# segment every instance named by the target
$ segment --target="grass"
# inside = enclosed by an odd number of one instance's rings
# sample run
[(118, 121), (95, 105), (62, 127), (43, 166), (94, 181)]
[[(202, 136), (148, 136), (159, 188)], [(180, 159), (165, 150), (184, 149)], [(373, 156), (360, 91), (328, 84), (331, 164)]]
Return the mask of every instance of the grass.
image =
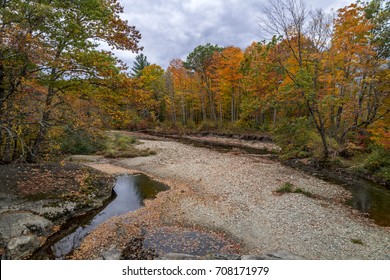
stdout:
[(313, 197), (313, 194), (310, 192), (300, 188), (298, 188), (293, 192), (295, 193), (299, 193), (304, 195), (308, 197)]
[(302, 194), (306, 196), (311, 198), (315, 196), (312, 193), (301, 188), (296, 188), (292, 183), (288, 182), (285, 182), (280, 188), (276, 190), (276, 193), (282, 193), (280, 194), (287, 193), (293, 193)]
[(353, 244), (364, 245), (363, 241), (360, 239), (351, 239), (351, 241)]
[(108, 136), (105, 144), (105, 148), (102, 153), (105, 157), (110, 158), (128, 158), (143, 157), (156, 154), (156, 152), (149, 149), (139, 149), (135, 146), (139, 143), (136, 138), (124, 135), (120, 133), (116, 133)]
[(293, 191), (293, 189), (294, 185), (288, 182), (286, 182), (283, 186), (276, 190), (277, 193), (292, 193)]

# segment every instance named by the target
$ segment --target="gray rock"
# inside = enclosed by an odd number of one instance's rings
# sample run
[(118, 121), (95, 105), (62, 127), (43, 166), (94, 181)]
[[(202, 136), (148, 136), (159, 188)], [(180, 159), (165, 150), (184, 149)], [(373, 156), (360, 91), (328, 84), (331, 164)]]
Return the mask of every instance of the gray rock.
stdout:
[(210, 260), (240, 260), (241, 258), (241, 256), (239, 255), (217, 254), (209, 254), (205, 256), (205, 259)]
[(57, 221), (63, 219), (65, 219), (70, 216), (73, 216), (78, 206), (76, 202), (57, 200), (59, 199), (50, 199), (48, 200), (44, 200), (27, 202), (23, 204), (23, 209), (37, 214), (46, 218), (52, 221)]
[(168, 253), (164, 254), (155, 259), (157, 260), (198, 260), (203, 259), (202, 257), (193, 255), (177, 253)]
[(241, 260), (266, 260), (267, 258), (266, 256), (262, 255), (243, 255), (242, 257), (241, 255)]
[(119, 260), (122, 252), (117, 248), (113, 246), (108, 249), (108, 250), (101, 253), (101, 256), (103, 260)]
[(0, 240), (4, 240), (2, 241), (5, 242), (10, 239), (21, 235), (32, 234), (39, 236), (45, 236), (49, 235), (52, 231), (53, 224), (48, 220), (40, 216), (27, 212), (9, 212), (0, 214)]
[(39, 238), (33, 235), (28, 235), (30, 236), (20, 236), (10, 239), (7, 245), (7, 258), (10, 259), (22, 259), (26, 257), (27, 257), (38, 248), (40, 247), (40, 242)]
[(243, 260), (304, 260), (305, 258), (301, 256), (295, 254), (291, 252), (283, 250), (279, 250), (273, 252), (262, 255), (245, 255), (240, 258)]

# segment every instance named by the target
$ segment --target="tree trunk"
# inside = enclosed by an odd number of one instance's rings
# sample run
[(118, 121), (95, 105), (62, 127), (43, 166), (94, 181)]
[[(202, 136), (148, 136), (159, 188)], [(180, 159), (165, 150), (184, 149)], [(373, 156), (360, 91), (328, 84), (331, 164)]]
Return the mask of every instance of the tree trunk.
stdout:
[[(50, 127), (49, 121), (50, 121), (52, 107), (52, 103), (55, 93), (54, 89), (52, 85), (50, 85), (48, 89), (48, 93), (46, 99), (44, 113), (43, 111), (42, 117), (40, 121), (40, 128), (36, 137), (30, 154), (28, 158), (28, 161), (32, 161), (33, 162), (37, 160), (42, 150), (42, 145), (47, 135), (47, 133)], [(52, 77), (54, 77), (55, 71), (57, 70), (53, 69), (52, 70)]]
[(222, 101), (220, 97), (219, 102), (219, 108), (220, 122), (220, 126), (222, 129), (223, 123), (223, 118), (222, 105)]

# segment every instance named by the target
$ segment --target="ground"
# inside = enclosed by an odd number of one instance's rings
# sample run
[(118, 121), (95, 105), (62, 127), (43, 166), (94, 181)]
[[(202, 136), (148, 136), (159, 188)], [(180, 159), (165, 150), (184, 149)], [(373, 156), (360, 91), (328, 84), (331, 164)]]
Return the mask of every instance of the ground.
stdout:
[[(96, 160), (85, 164), (98, 170), (111, 174), (133, 173), (142, 172), (170, 186), (170, 190), (159, 194), (155, 200), (146, 202), (146, 206), (134, 212), (110, 219), (95, 230), (86, 238), (80, 249), (73, 253), (73, 259), (103, 259), (107, 251), (114, 252), (124, 250), (130, 240), (159, 228), (173, 228), (192, 229), (216, 235), (226, 242), (225, 253), (238, 252), (242, 255), (259, 255), (280, 250), (288, 251), (307, 259), (390, 259), (390, 229), (376, 225), (344, 203), (350, 194), (339, 186), (333, 185), (283, 165), (266, 155), (254, 155), (242, 153), (238, 150), (227, 153), (180, 143), (156, 137), (138, 135), (149, 140), (142, 140), (141, 148), (148, 148), (157, 152), (154, 156), (115, 160)], [(288, 182), (311, 194), (311, 198), (301, 193), (278, 193), (277, 190)]]

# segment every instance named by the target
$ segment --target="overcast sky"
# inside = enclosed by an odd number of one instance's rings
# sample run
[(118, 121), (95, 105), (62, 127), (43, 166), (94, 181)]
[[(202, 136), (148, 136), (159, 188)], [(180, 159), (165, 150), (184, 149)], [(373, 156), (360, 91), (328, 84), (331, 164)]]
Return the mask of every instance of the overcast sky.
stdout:
[[(120, 0), (125, 9), (122, 18), (128, 20), (130, 25), (135, 25), (142, 35), (140, 46), (144, 47), (143, 53), (147, 56), (149, 62), (158, 64), (165, 69), (173, 58), (185, 59), (190, 52), (197, 46), (209, 42), (223, 47), (232, 45), (244, 48), (248, 46), (254, 41), (261, 41), (258, 19), (260, 15), (261, 5), (265, 0)], [(306, 0), (312, 8), (321, 8), (326, 11), (335, 10), (356, 1), (350, 0)], [(119, 51), (115, 55), (132, 67), (135, 55), (130, 52)]]

